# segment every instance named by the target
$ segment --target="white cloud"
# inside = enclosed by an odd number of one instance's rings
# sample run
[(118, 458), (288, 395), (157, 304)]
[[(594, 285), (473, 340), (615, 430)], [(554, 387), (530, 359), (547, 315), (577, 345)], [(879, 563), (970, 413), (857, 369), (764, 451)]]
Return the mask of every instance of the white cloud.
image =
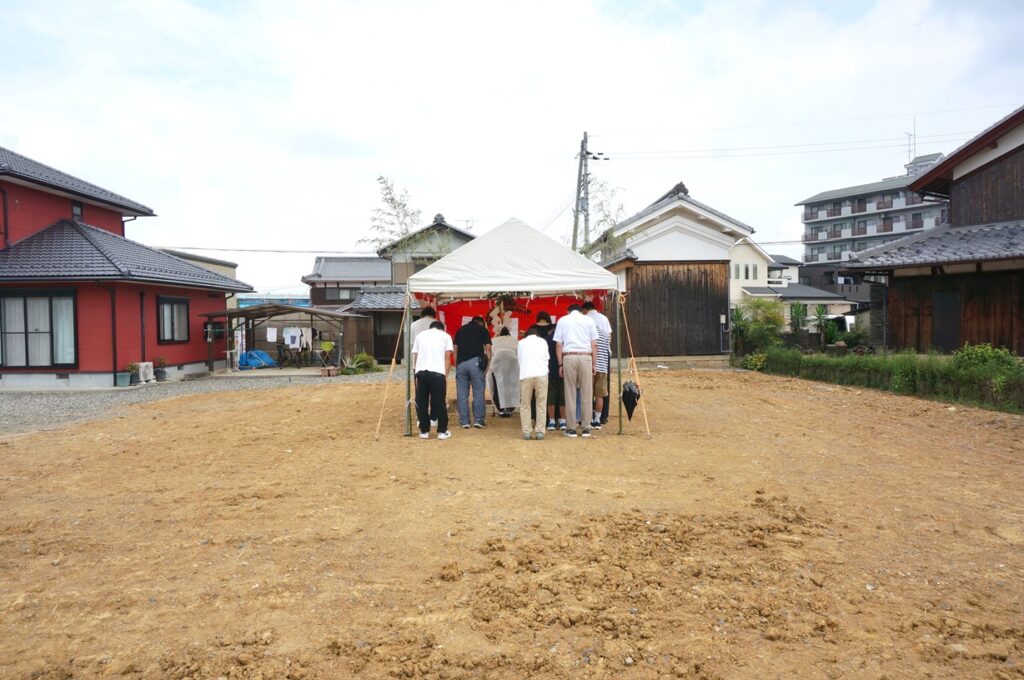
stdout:
[[(825, 13), (814, 3), (717, 2), (698, 7), (656, 1), (642, 6), (572, 0), (554, 3), (360, 2), (193, 4), (187, 2), (113, 3), (44, 2), (7, 10), (0, 41), (8, 46), (0, 84), (9, 95), (0, 100), (0, 143), (153, 206), (161, 217), (136, 221), (128, 235), (151, 244), (348, 250), (356, 246), (377, 203), (375, 176), (383, 173), (408, 190), (426, 218), (440, 211), (451, 219), (473, 219), (481, 232), (513, 214), (541, 227), (573, 189), (580, 132), (598, 133), (592, 147), (605, 152), (761, 146), (900, 137), (913, 120), (889, 114), (1015, 104), (1024, 95), (1024, 69), (1007, 25), (1021, 20), (1012, 3), (993, 11), (949, 4), (885, 1), (840, 15)], [(842, 153), (612, 162), (594, 165), (594, 174), (622, 187), (629, 213), (639, 209), (682, 179), (698, 199), (755, 226), (762, 240), (797, 240), (801, 231), (796, 201), (827, 188), (870, 181), (901, 172), (906, 150), (899, 147)], [(310, 270), (312, 257), (215, 253), (241, 262), (240, 277), (262, 288), (281, 288)], [(928, 141), (924, 134), (980, 130), (1006, 108), (918, 116), (919, 152), (949, 151), (956, 143)], [(568, 210), (547, 233), (564, 237), (572, 221)], [(799, 245), (770, 248), (798, 254)], [(841, 121), (778, 126), (797, 121)]]

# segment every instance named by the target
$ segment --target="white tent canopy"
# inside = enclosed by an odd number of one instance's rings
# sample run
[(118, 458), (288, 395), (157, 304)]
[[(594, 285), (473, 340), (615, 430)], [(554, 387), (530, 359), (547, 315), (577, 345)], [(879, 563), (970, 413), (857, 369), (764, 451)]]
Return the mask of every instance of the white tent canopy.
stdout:
[(408, 278), (408, 285), (410, 293), (426, 293), (448, 297), (484, 297), (490, 293), (513, 292), (545, 294), (592, 290), (617, 290), (617, 276), (519, 220), (512, 218), (491, 231), (478, 237)]

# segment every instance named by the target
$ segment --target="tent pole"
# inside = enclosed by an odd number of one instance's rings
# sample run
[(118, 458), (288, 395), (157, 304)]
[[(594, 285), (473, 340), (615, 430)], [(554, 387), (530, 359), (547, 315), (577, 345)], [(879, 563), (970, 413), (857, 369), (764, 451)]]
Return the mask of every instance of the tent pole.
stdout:
[(615, 323), (617, 377), (618, 387), (617, 386), (618, 406), (618, 434), (623, 434), (623, 415), (622, 392), (623, 383), (622, 378), (621, 334), (621, 312), (622, 296), (616, 290)]
[(403, 354), (406, 367), (406, 405), (405, 428), (405, 436), (412, 436), (412, 390), (411, 343), (409, 339), (411, 336), (411, 294), (407, 285), (405, 300), (405, 310), (403, 318), (405, 345)]

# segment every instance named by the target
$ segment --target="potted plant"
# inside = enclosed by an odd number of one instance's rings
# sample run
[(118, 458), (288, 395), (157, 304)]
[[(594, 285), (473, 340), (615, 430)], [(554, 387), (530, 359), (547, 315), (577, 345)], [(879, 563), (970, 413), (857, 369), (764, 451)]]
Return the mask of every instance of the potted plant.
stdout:
[(153, 359), (154, 371), (154, 376), (158, 382), (163, 382), (167, 380), (167, 374), (166, 367), (167, 365), (166, 358), (162, 356), (159, 356)]
[(131, 374), (126, 371), (118, 371), (115, 375), (115, 383), (116, 387), (128, 387), (130, 383)]
[(133, 386), (138, 385), (140, 381), (139, 374), (139, 365), (135, 362), (129, 362), (124, 369), (125, 372), (129, 373), (129, 385)]

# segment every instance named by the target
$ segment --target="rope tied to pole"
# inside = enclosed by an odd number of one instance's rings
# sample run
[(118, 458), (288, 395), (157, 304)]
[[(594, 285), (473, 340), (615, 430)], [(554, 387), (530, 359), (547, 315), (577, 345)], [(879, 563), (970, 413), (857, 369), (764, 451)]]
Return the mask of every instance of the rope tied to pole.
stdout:
[[(629, 363), (633, 379), (639, 389), (641, 387), (638, 370), (633, 349), (626, 310), (626, 293), (620, 291), (618, 295), (618, 302), (622, 317), (626, 334), (629, 353)], [(641, 411), (643, 415), (646, 433), (646, 437), (651, 439), (651, 434), (648, 417), (646, 410), (645, 402), (641, 397), (640, 401)], [(641, 396), (643, 392), (641, 388)]]

